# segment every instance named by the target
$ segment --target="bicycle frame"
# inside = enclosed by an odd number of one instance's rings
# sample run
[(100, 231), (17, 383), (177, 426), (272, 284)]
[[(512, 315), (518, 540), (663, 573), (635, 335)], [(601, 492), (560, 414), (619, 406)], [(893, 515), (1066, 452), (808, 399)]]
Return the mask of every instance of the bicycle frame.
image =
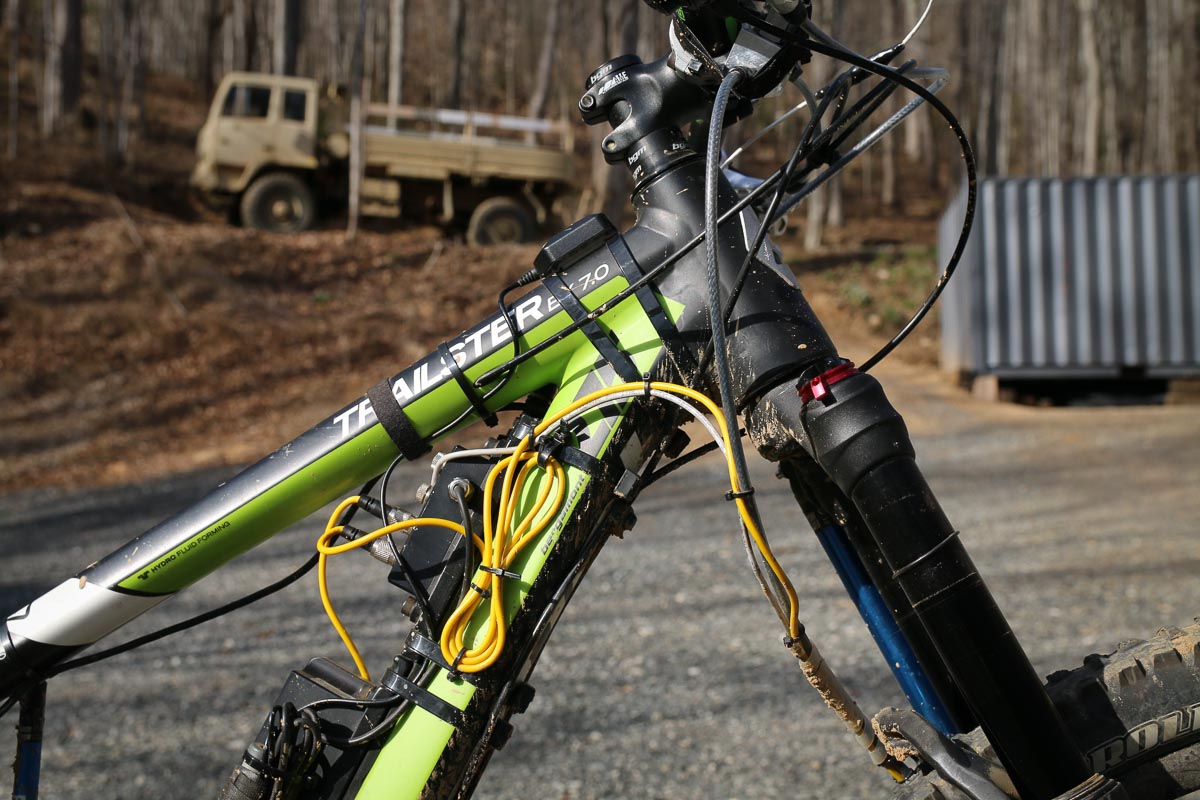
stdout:
[[(656, 163), (644, 147), (629, 158), (640, 181), (633, 194), (638, 223), (623, 235), (591, 217), (548, 244), (542, 283), (513, 304), (511, 321), (498, 312), (386, 382), (400, 417), (366, 397), (350, 404), (186, 510), (138, 537), (8, 618), (0, 644), (0, 691), (5, 695), (30, 684), (67, 658), (264, 540), (383, 472), (402, 450), (411, 454), (459, 425), (550, 387), (550, 413), (597, 389), (620, 382), (667, 379), (704, 389), (713, 379), (699, 368), (709, 329), (702, 253), (679, 253), (702, 232), (704, 177), (700, 159), (675, 147)], [(1057, 719), (1035, 674), (916, 469), (902, 422), (869, 377), (846, 375), (847, 404), (824, 407), (796, 395), (800, 377), (833, 384), (830, 367), (839, 368), (839, 356), (790, 275), (766, 246), (753, 256), (750, 277), (733, 310), (729, 337), (733, 385), (751, 437), (762, 453), (782, 462), (799, 495), (808, 487), (816, 501), (806, 504), (845, 579), (859, 565), (867, 570), (855, 583), (878, 593), (877, 609), (863, 616), (895, 617), (899, 635), (919, 656), (909, 666), (911, 684), (951, 707), (951, 721), (964, 703), (989, 734), (999, 733), (997, 748), (1024, 794), (1044, 799), (1081, 782), (1088, 774)], [(610, 532), (621, 529), (643, 468), (676, 426), (675, 419), (638, 400), (617, 411), (591, 411), (574, 444), (604, 467), (594, 474), (569, 466), (567, 501), (551, 529), (515, 563), (521, 592), (508, 596), (513, 646), (492, 672), (466, 682), (440, 668), (427, 690), (463, 714), (455, 725), (419, 707), (406, 712), (356, 788), (359, 799), (419, 795), (437, 782), (439, 794), (471, 788), (490, 751), (489, 739), (514, 686), (527, 678), (562, 608)], [(753, 213), (742, 209), (719, 228), (720, 279), (727, 296), (760, 225)], [(828, 523), (830, 498), (850, 509), (842, 533)], [(670, 257), (678, 263), (649, 284), (644, 269)], [(725, 180), (718, 189), (721, 208), (732, 209), (738, 200)], [(656, 63), (641, 72), (643, 80), (675, 80)], [(904, 502), (883, 503), (875, 496), (894, 487)], [(509, 323), (515, 325), (523, 355), (514, 360)], [(799, 466), (816, 462), (830, 478), (813, 477)], [(666, 124), (652, 119), (645, 124), (656, 134)]]
[[(0, 682), (5, 691), (120, 626), (271, 535), (381, 473), (399, 452), (365, 397), (344, 408), (226, 484), (188, 510), (149, 531), (12, 616), (7, 623)], [(514, 623), (532, 641), (501, 670), (507, 680), (483, 691), (440, 674), (429, 689), (457, 708), (490, 709), (510, 683), (528, 675), (552, 623), (613, 525), (612, 487), (617, 475), (600, 482), (570, 468), (570, 499), (553, 531), (520, 564), (522, 595), (511, 599), (512, 609), (525, 605)], [(758, 431), (765, 407), (790, 406), (779, 392), (797, 397), (790, 387), (803, 366), (837, 355), (797, 288), (772, 266), (759, 266), (754, 277), (766, 290), (746, 292), (738, 304), (731, 342), (740, 397), (769, 398), (753, 407), (747, 424)], [(689, 256), (655, 285), (617, 303), (601, 320), (641, 375), (678, 375), (693, 385), (704, 380), (693, 371), (705, 340), (706, 312), (694, 277), (698, 255)], [(542, 342), (547, 346), (513, 366), (507, 382), (486, 403), (493, 410), (546, 386), (556, 386), (551, 411), (594, 389), (622, 380), (583, 331), (566, 333), (573, 320), (547, 282), (512, 305), (524, 352)], [(598, 308), (642, 276), (637, 264), (656, 263), (693, 234), (681, 221), (699, 216), (683, 205), (698, 199), (679, 189), (695, 184), (699, 174), (683, 165), (672, 179), (645, 186), (639, 194), (640, 222), (623, 236), (593, 244), (556, 280), (575, 289), (586, 309)], [(416, 710), (399, 723), (359, 790), (359, 797), (418, 795), (438, 767), (455, 760), (463, 773), (490, 713), (472, 713), (472, 723), (456, 738), (452, 725)], [(392, 392), (422, 442), (430, 439), (475, 409), (439, 353), (433, 353), (389, 380)], [(618, 415), (595, 413), (579, 446), (591, 455), (637, 473), (651, 450), (673, 427), (667, 419), (632, 409)], [(506, 320), (498, 312), (446, 344), (469, 382), (505, 364), (512, 352)], [(743, 255), (758, 222), (745, 211), (721, 231), (722, 245)], [(721, 189), (726, 206), (735, 201), (727, 185)], [(784, 446), (777, 441), (759, 443), (766, 451)], [(804, 433), (791, 430), (783, 438), (793, 442)]]

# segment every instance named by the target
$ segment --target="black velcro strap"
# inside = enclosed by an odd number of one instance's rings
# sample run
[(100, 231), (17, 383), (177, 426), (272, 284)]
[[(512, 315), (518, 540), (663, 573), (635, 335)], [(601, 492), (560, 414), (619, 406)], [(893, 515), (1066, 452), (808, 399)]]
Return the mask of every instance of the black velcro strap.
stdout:
[(490, 427), (498, 425), (498, 419), (495, 413), (489, 411), (476, 391), (474, 386), (461, 370), (447, 344), (443, 342), (438, 345), (437, 351), (447, 369), (462, 391), (478, 416)]
[[(649, 319), (658, 337), (667, 345), (681, 372), (690, 374), (697, 365), (689, 349), (683, 345), (682, 338), (649, 285), (638, 288), (634, 295)], [(620, 272), (630, 285), (645, 276), (623, 237), (618, 236), (608, 241), (608, 247)]]
[(388, 673), (383, 680), (383, 685), (389, 690), (413, 702), (418, 707), (457, 729), (464, 729), (466, 721), (465, 716), (462, 711), (423, 687), (395, 673)]
[(382, 427), (407, 461), (413, 461), (430, 451), (430, 447), (417, 432), (415, 428), (397, 401), (393, 393), (390, 380), (386, 379), (367, 391), (366, 396)]
[(621, 378), (627, 382), (638, 381), (641, 376), (631, 359), (600, 327), (594, 319), (589, 318), (589, 313), (560, 276), (551, 274), (543, 280), (561, 306), (569, 315), (573, 322), (581, 324), (581, 330), (587, 337), (603, 359), (608, 362)]

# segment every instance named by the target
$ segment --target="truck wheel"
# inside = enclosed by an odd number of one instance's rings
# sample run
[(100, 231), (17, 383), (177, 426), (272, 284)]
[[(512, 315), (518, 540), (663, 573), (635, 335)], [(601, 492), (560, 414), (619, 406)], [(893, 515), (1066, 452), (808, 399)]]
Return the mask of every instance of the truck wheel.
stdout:
[(315, 200), (309, 186), (299, 177), (290, 173), (274, 172), (258, 177), (242, 196), (240, 211), (243, 222), (247, 227), (274, 232), (295, 232), (310, 229), (315, 221)]
[(489, 198), (478, 205), (472, 213), (467, 230), (467, 239), (470, 244), (481, 246), (485, 245), (528, 242), (534, 233), (534, 221), (526, 206), (513, 198), (500, 196)]

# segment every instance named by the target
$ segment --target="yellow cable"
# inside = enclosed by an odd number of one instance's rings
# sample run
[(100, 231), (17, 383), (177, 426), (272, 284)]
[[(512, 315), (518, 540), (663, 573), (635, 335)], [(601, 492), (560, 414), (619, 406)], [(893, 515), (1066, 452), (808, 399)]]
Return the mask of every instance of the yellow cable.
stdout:
[[(384, 536), (406, 529), (424, 525), (448, 528), (465, 536), (465, 530), (462, 525), (446, 520), (434, 518), (419, 518), (391, 524), (349, 542), (336, 546), (328, 544), (342, 534), (344, 528), (335, 524), (345, 511), (359, 501), (360, 496), (353, 496), (341, 502), (333, 512), (324, 531), (318, 539), (317, 548), (319, 554), (318, 565), (318, 583), (321, 600), (327, 615), (350, 655), (360, 676), (365, 680), (370, 681), (369, 673), (358, 649), (334, 608), (328, 591), (327, 557), (362, 547)], [(475, 537), (476, 546), (480, 546), (479, 539)]]
[[(790, 580), (778, 562), (765, 538), (753, 520), (749, 507), (743, 498), (734, 498), (739, 514), (761, 555), (783, 587), (788, 598), (789, 610), (787, 622), (788, 635), (794, 638), (799, 636), (800, 630), (798, 596)], [(721, 434), (726, 444), (726, 461), (731, 487), (735, 495), (743, 490), (738, 481), (731, 449), (728, 445), (730, 436), (719, 406), (704, 394), (685, 386), (661, 382), (649, 382), (649, 389), (674, 393), (691, 399), (705, 407), (717, 422)], [(647, 388), (645, 383), (623, 383), (599, 390), (577, 400), (540, 423), (535, 430), (535, 435), (540, 435), (556, 422), (580, 408), (596, 400), (617, 393), (629, 391), (643, 391)]]
[[(515, 521), (520, 495), (538, 466), (536, 452), (529, 450), (533, 436), (519, 443), (513, 453), (495, 463), (484, 482), (484, 536), (473, 535), (473, 543), (481, 555), (481, 566), (496, 570), (507, 570), (525, 546), (544, 531), (558, 514), (566, 496), (566, 478), (562, 466), (552, 459), (546, 466), (549, 479), (542, 482), (526, 514)], [(493, 572), (481, 570), (474, 575), (473, 587), (444, 624), (440, 644), (443, 657), (463, 672), (478, 672), (494, 664), (504, 649), (507, 627), (503, 598), (503, 581)], [(326, 557), (358, 548), (393, 532), (423, 525), (443, 527), (467, 535), (461, 524), (434, 518), (415, 519), (389, 525), (342, 545), (329, 544), (343, 532), (335, 521), (360, 498), (356, 496), (343, 501), (334, 512), (318, 543), (318, 579), (324, 608), (364, 679), (369, 680), (368, 673), (356, 646), (333, 609), (326, 582)], [(800, 632), (798, 595), (756, 523), (746, 499), (738, 497), (734, 499), (740, 517), (765, 562), (785, 590), (789, 606), (786, 625), (790, 637), (798, 637)], [(648, 388), (684, 396), (703, 406), (714, 417), (726, 446), (726, 463), (733, 494), (742, 492), (729, 446), (730, 436), (719, 406), (705, 395), (686, 386), (652, 381)], [(568, 415), (597, 400), (621, 392), (646, 390), (646, 383), (622, 383), (589, 394), (548, 417), (535, 428), (534, 436), (540, 435)], [(488, 614), (473, 646), (466, 646), (467, 630), (485, 595), (489, 602)], [(501, 484), (497, 501), (496, 482)]]
[[(494, 570), (508, 570), (525, 546), (543, 532), (558, 514), (566, 495), (565, 472), (555, 460), (547, 464), (549, 479), (541, 483), (526, 513), (519, 520), (516, 513), (522, 491), (537, 469), (537, 453), (529, 450), (531, 441), (527, 439), (518, 445), (513, 453), (496, 464), (485, 479), (483, 505), (485, 509), (482, 566)], [(504, 582), (496, 573), (482, 570), (475, 575), (474, 589), (462, 600), (444, 626), (440, 643), (444, 658), (463, 672), (478, 672), (494, 664), (503, 652), (507, 633), (507, 623), (504, 605)], [(488, 612), (480, 632), (472, 646), (466, 644), (468, 630), (476, 611), (487, 593)], [(499, 498), (495, 502), (497, 481), (501, 483)]]

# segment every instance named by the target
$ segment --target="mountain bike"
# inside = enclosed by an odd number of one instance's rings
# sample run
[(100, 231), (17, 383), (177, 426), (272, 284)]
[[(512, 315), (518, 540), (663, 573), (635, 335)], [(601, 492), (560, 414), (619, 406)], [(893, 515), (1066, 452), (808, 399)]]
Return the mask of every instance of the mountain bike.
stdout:
[[(353, 666), (317, 656), (291, 673), (221, 794), (221, 798), (466, 797), (533, 697), (531, 674), (568, 602), (607, 540), (634, 526), (634, 501), (647, 486), (710, 452), (721, 452), (730, 484), (723, 501), (738, 519), (752, 572), (783, 629), (783, 646), (873, 763), (889, 775), (900, 798), (989, 799), (1171, 798), (1199, 788), (1200, 686), (1196, 627), (1166, 632), (1042, 684), (916, 464), (907, 428), (870, 372), (921, 321), (950, 277), (970, 230), (975, 175), (969, 145), (953, 114), (935, 96), (946, 75), (900, 59), (908, 39), (870, 58), (855, 53), (818, 29), (799, 0), (656, 0), (650, 5), (671, 15), (669, 54), (651, 63), (623, 55), (594, 70), (578, 106), (586, 122), (612, 126), (601, 145), (607, 161), (631, 171), (636, 223), (623, 233), (599, 214), (581, 220), (547, 241), (529, 272), (499, 293), (497, 311), (209, 494), (6, 618), (0, 642), (0, 712), (19, 711), (15, 797), (36, 797), (46, 680), (244, 607), (316, 570), (322, 601)], [(770, 226), (924, 103), (946, 119), (962, 149), (969, 202), (957, 249), (928, 299), (899, 334), (859, 367), (841, 357), (767, 235)], [(776, 463), (913, 708), (865, 714), (805, 630), (797, 592), (764, 533), (741, 441)], [(286, 578), (218, 609), (106, 651), (78, 653), (288, 525), (336, 502), (312, 558)], [(327, 580), (329, 560), (360, 549), (386, 566), (390, 597), (413, 625), (389, 664), (368, 665), (334, 607)], [(750, 113), (755, 102), (789, 81), (803, 94), (807, 120), (789, 160), (763, 180), (722, 169), (722, 130)], [(479, 446), (436, 453), (414, 512), (399, 506), (391, 479), (398, 464), (423, 459), (437, 440), (478, 421), (503, 429)], [(816, 92), (804, 82), (804, 66), (819, 55), (847, 67)], [(900, 88), (914, 98), (866, 134), (863, 126)], [(690, 447), (684, 424), (707, 442)]]

